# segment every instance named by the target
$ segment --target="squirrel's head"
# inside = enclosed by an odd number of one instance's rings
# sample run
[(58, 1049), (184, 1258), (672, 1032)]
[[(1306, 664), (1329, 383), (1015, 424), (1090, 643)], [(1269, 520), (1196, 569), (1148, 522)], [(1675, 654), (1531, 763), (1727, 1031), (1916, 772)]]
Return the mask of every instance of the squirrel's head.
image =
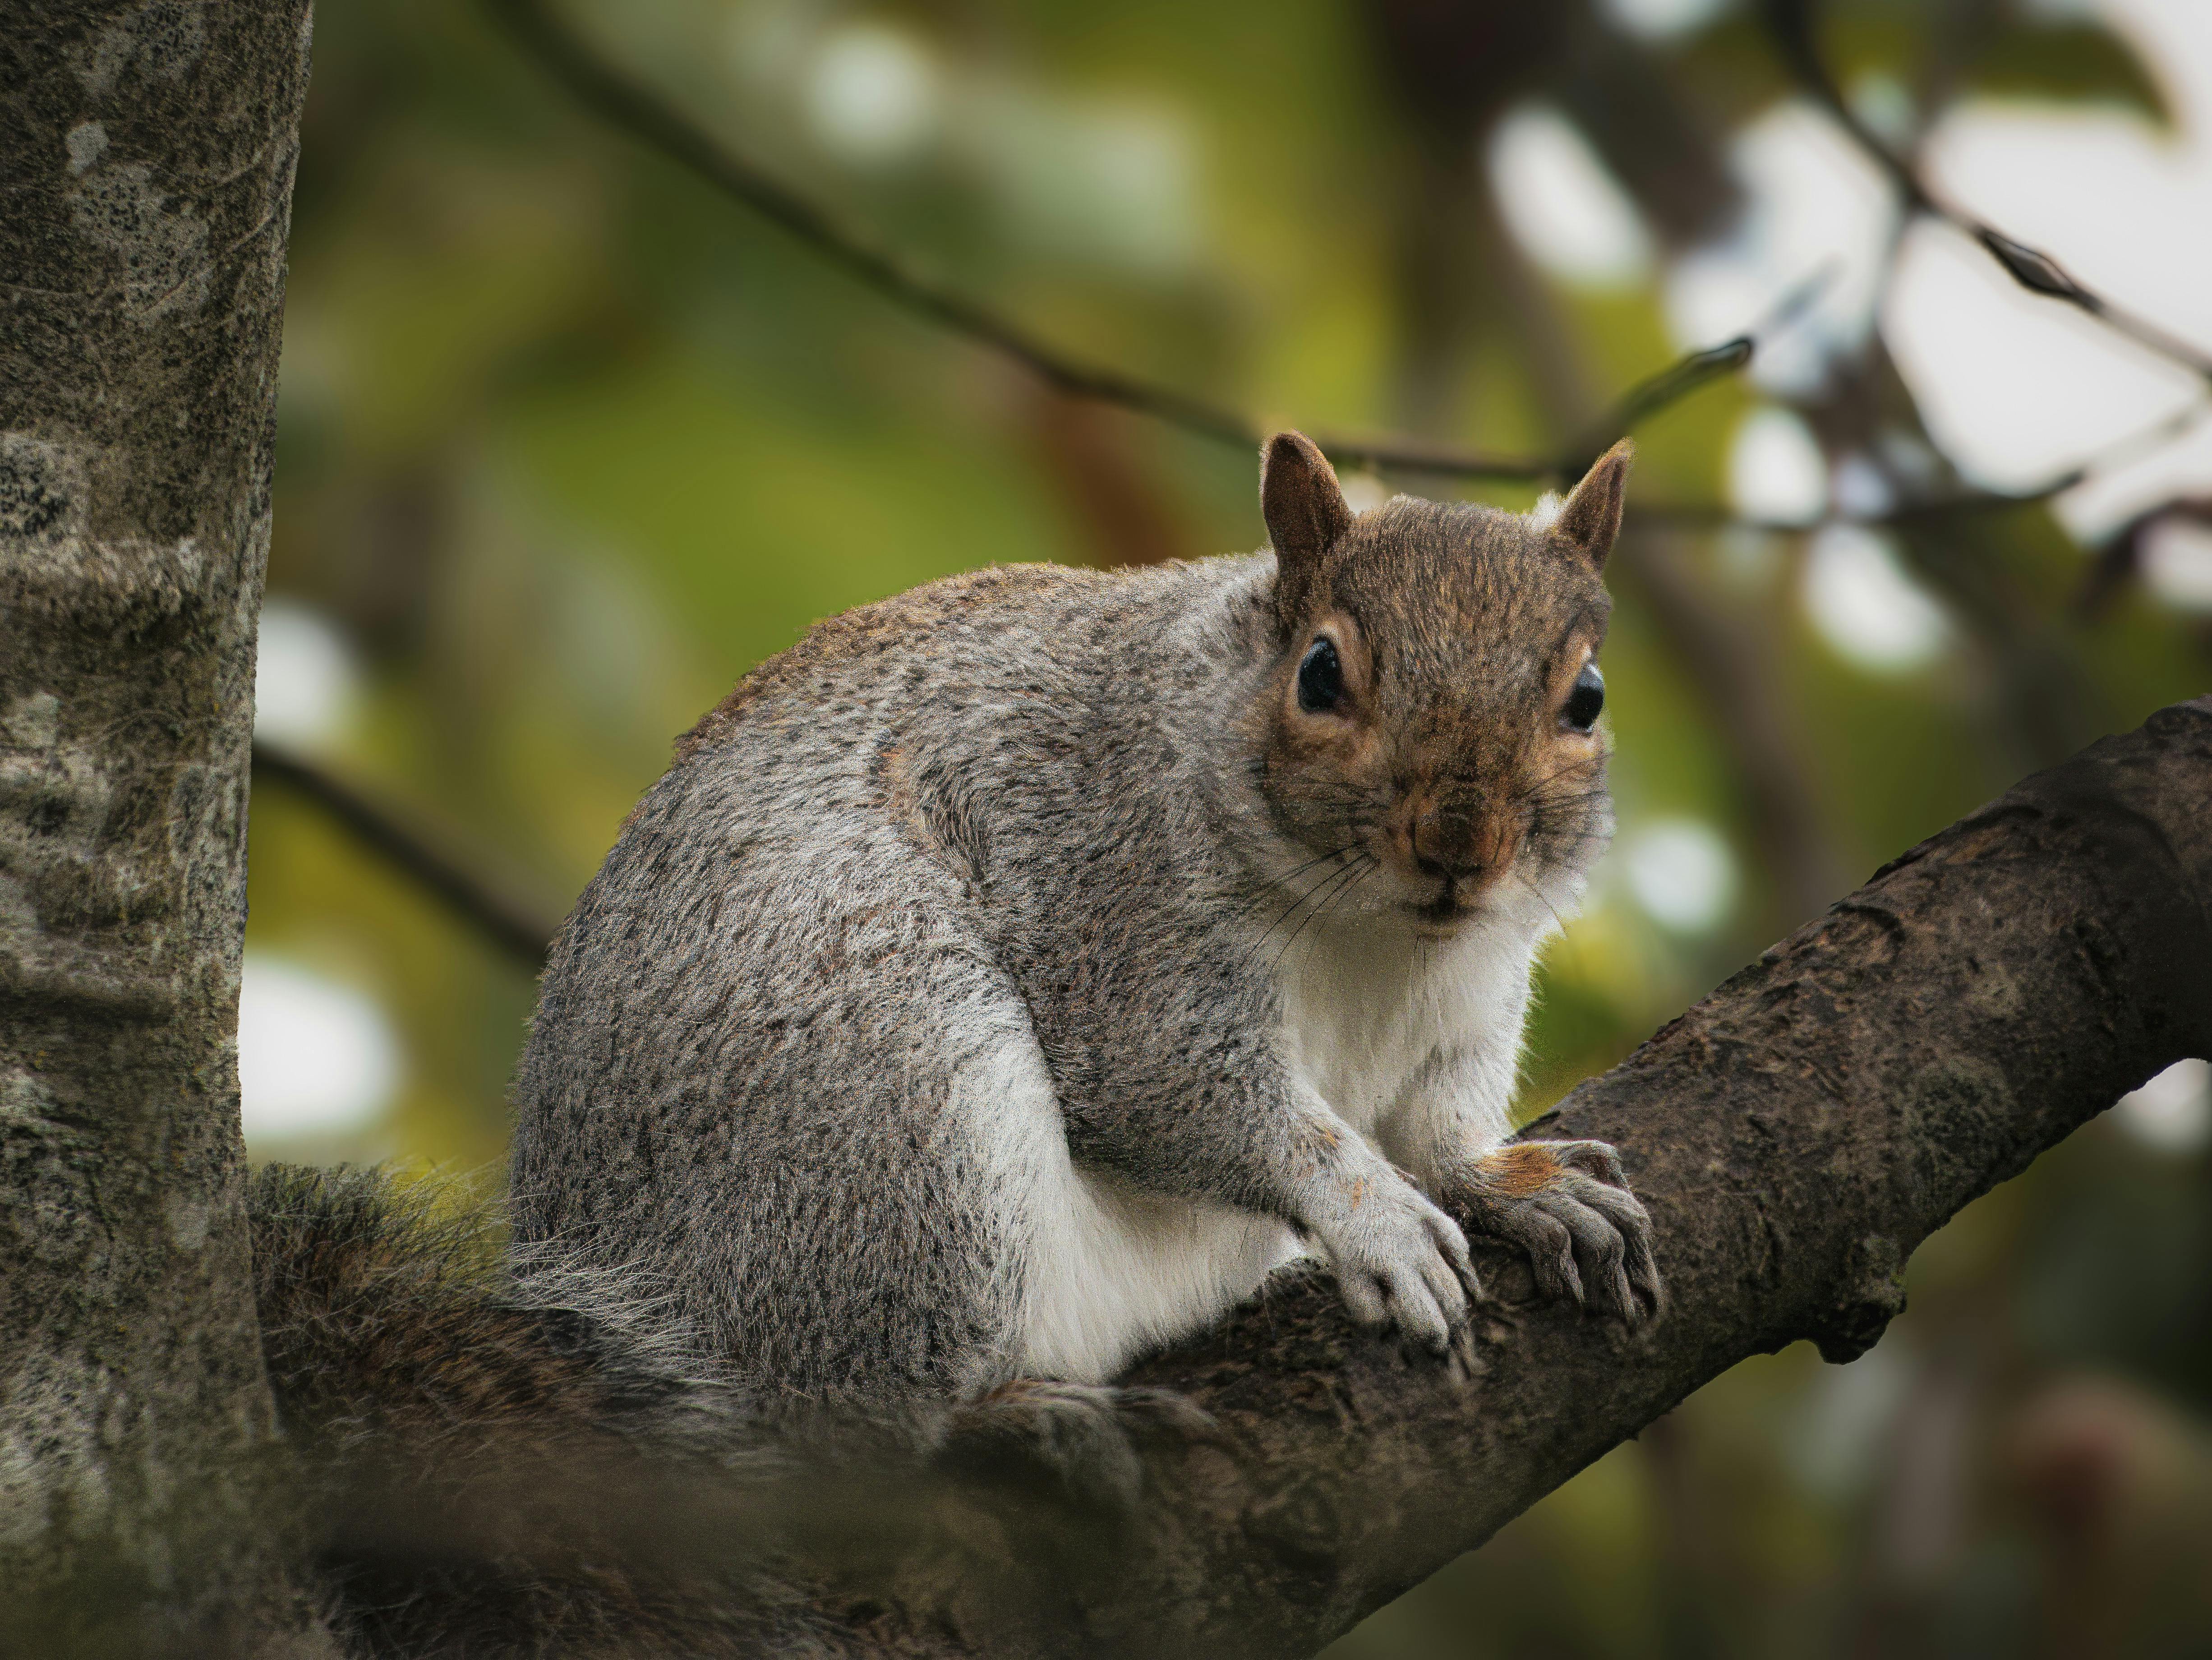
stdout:
[(1279, 564), (1274, 596), (1279, 654), (1266, 694), (1263, 787), (1279, 826), (1316, 860), (1340, 854), (1379, 881), (1352, 880), (1361, 910), (1399, 907), (1426, 930), (1445, 931), (1482, 914), (1571, 903), (1612, 830), (1604, 780), (1606, 742), (1596, 725), (1605, 691), (1595, 660), (1610, 610), (1601, 573), (1620, 526), (1632, 447), (1624, 441), (1600, 459), (1555, 512), (1527, 514), (1400, 497), (1361, 517), (1350, 511), (1331, 466), (1310, 440), (1285, 432), (1265, 449), (1261, 497)]

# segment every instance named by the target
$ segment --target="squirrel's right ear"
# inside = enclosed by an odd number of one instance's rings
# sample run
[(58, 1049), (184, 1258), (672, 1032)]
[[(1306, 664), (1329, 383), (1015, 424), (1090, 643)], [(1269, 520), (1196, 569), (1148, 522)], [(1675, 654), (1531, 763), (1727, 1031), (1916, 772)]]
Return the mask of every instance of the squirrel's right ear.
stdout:
[(1262, 512), (1278, 560), (1277, 611), (1285, 629), (1303, 620), (1325, 552), (1350, 528), (1354, 517), (1342, 494), (1336, 475), (1318, 447), (1301, 434), (1291, 430), (1275, 435), (1263, 449), (1261, 492)]
[(1551, 526), (1553, 532), (1577, 547), (1593, 569), (1601, 571), (1622, 524), (1626, 481), (1634, 454), (1633, 442), (1625, 438), (1615, 443), (1589, 471), (1561, 507)]

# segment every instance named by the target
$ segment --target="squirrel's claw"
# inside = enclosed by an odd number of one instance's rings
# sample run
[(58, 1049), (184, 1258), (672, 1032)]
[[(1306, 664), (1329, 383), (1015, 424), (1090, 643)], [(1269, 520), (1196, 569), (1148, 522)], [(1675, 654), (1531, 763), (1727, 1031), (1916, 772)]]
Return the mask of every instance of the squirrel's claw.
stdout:
[(1477, 1160), (1455, 1185), (1466, 1202), (1472, 1231), (1518, 1246), (1528, 1253), (1538, 1288), (1548, 1297), (1569, 1299), (1634, 1326), (1656, 1315), (1664, 1295), (1652, 1250), (1650, 1217), (1628, 1188), (1618, 1152), (1602, 1141), (1515, 1143)]
[(1480, 1292), (1465, 1240), (1456, 1223), (1393, 1171), (1355, 1184), (1353, 1198), (1314, 1224), (1314, 1231), (1330, 1256), (1340, 1289), (1355, 1319), (1371, 1328), (1395, 1326), (1405, 1337), (1438, 1355), (1448, 1353), (1455, 1334), (1468, 1324), (1470, 1298)]

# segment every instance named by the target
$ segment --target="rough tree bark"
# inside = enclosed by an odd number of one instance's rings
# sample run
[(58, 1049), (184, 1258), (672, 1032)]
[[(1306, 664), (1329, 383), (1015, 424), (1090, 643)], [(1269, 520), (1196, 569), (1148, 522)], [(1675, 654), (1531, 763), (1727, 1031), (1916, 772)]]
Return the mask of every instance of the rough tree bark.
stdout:
[[(1486, 1258), (1490, 1292), (1472, 1373), (1352, 1328), (1324, 1275), (1289, 1279), (1206, 1336), (1139, 1365), (1125, 1381), (1168, 1390), (1212, 1421), (1133, 1414), (1136, 1505), (1124, 1512), (1009, 1483), (990, 1446), (920, 1467), (886, 1448), (777, 1476), (720, 1453), (672, 1446), (644, 1456), (623, 1432), (549, 1445), (527, 1421), (490, 1420), (513, 1452), (412, 1475), (347, 1513), (367, 1517), (344, 1560), (489, 1564), (556, 1611), (547, 1625), (470, 1653), (545, 1652), (556, 1633), (580, 1654), (838, 1654), (856, 1657), (1308, 1655), (1450, 1560), (1740, 1359), (1806, 1339), (1838, 1360), (1861, 1353), (1902, 1305), (1901, 1272), (1921, 1239), (2126, 1091), (2179, 1057), (2212, 1055), (2212, 697), (2175, 707), (2033, 779), (1902, 858), (1668, 1025), (1620, 1068), (1583, 1085), (1529, 1133), (1614, 1141), (1653, 1216), (1669, 1305), (1635, 1334), (1536, 1300), (1525, 1261)], [(603, 1612), (608, 1580), (623, 1585), (613, 1640), (599, 1618), (562, 1610), (568, 1591)], [(376, 1590), (422, 1608), (418, 1565)], [(520, 1608), (520, 1597), (461, 1594), (453, 1609)], [(378, 1330), (409, 1320), (404, 1302), (357, 1316)], [(324, 1364), (313, 1346), (284, 1364), (288, 1377)], [(623, 1623), (650, 1608), (650, 1635)]]
[[(244, 904), (246, 796), (256, 624), (268, 538), (274, 407), (289, 204), (307, 64), (307, 0), (131, 3), (14, 3), (0, 10), (0, 1584), (11, 1587), (0, 1621), (37, 1620), (43, 1641), (155, 1654), (171, 1645), (289, 1647), (313, 1639), (268, 1584), (246, 1475), (273, 1423), (254, 1323), (242, 1205), (234, 1036)], [(42, 1610), (25, 1587), (58, 1591)]]
[(1917, 1244), (1958, 1211), (2174, 1060), (2212, 1055), (2212, 697), (2179, 706), (2033, 778), (1899, 860), (1664, 1029), (1621, 1067), (1583, 1085), (1529, 1134), (1613, 1140), (1653, 1215), (1670, 1304), (1662, 1319), (1633, 1335), (1533, 1304), (1524, 1266), (1491, 1264), (1504, 1303), (1485, 1340), (1482, 1374), (1462, 1385), (1353, 1331), (1321, 1285), (1270, 1298), (1204, 1340), (1142, 1367), (1138, 1379), (1183, 1390), (1221, 1420), (1236, 1456), (1201, 1444), (1163, 1449), (1152, 1475), (1160, 1501), (1089, 1618), (1128, 1651), (1309, 1653), (1449, 1560), (1739, 1359), (1809, 1339), (1836, 1360), (1861, 1353), (1902, 1307), (1901, 1272)]

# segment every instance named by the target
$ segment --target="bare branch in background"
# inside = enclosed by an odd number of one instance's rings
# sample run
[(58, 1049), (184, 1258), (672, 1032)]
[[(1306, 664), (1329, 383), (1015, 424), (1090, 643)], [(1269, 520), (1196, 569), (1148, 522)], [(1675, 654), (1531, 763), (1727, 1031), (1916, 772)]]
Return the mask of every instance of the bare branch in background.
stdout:
[(1767, 0), (1762, 10), (1768, 32), (1784, 63), (1808, 95), (1815, 100), (1897, 186), (1911, 212), (1946, 222), (1972, 238), (2021, 287), (2066, 303), (2148, 350), (2212, 382), (2212, 354), (2083, 285), (2049, 254), (2019, 240), (1936, 194), (1911, 164), (1889, 148), (1850, 106), (1827, 70), (1817, 41), (1819, 0)]
[[(879, 246), (710, 135), (651, 89), (610, 64), (542, 0), (485, 0), (491, 12), (513, 37), (584, 106), (689, 170), (833, 262), (863, 285), (927, 320), (996, 351), (1067, 396), (1124, 407), (1213, 441), (1255, 451), (1269, 434), (1262, 425), (1233, 410), (1119, 370), (1079, 362), (1003, 315), (922, 274), (908, 259)], [(1497, 455), (1403, 438), (1369, 440), (1339, 435), (1311, 435), (1337, 465), (1425, 475), (1530, 483), (1571, 482), (1594, 457), (1638, 423), (1751, 359), (1755, 342), (1746, 336), (1695, 351), (1635, 388), (1571, 453), (1555, 457)]]
[[(650, 88), (610, 64), (543, 0), (485, 0), (498, 22), (581, 105), (791, 234), (891, 302), (1005, 356), (1065, 396), (1124, 408), (1212, 441), (1256, 449), (1267, 435), (1261, 424), (1231, 409), (1122, 371), (1078, 362), (987, 306), (945, 287), (720, 143)], [(1426, 477), (1526, 483), (1571, 482), (1609, 443), (1718, 377), (1739, 370), (1753, 358), (1759, 337), (1793, 322), (1822, 277), (1786, 295), (1771, 318), (1742, 337), (1692, 351), (1632, 389), (1559, 456), (1489, 454), (1413, 439), (1311, 435), (1338, 465)], [(1967, 228), (2027, 285), (2074, 303), (2166, 355), (2212, 377), (2212, 360), (2067, 278), (2053, 260), (1936, 201), (1854, 115), (1824, 77), (1801, 3), (1776, 0), (1767, 9), (1778, 43), (1814, 93), (1902, 185), (1913, 205)], [(1850, 520), (1882, 526), (1930, 515), (2000, 511), (2038, 504), (2081, 483), (2099, 467), (2087, 461), (2027, 492), (1966, 491)], [(1729, 526), (1790, 534), (1808, 527), (1740, 514), (1721, 504), (1656, 502), (1632, 509), (1640, 518), (1686, 528)], [(2160, 429), (2201, 415), (2194, 407)]]
[(2179, 521), (2212, 527), (2212, 496), (2182, 496), (2157, 505), (2131, 518), (2106, 539), (2075, 601), (2077, 614), (2090, 620), (2102, 614), (2119, 589), (2139, 571), (2146, 538), (2150, 532), (2165, 524)]
[(480, 879), (439, 845), (439, 839), (409, 826), (394, 812), (309, 762), (256, 739), (252, 751), (255, 781), (269, 781), (294, 791), (319, 808), (363, 847), (421, 887), (465, 922), (535, 973), (541, 967), (558, 924), (501, 893), (496, 886)]
[(1846, 523), (1872, 527), (1896, 527), (1977, 514), (1999, 514), (2018, 508), (2039, 507), (2120, 465), (2148, 453), (2185, 434), (2212, 416), (2212, 398), (2197, 399), (2025, 489), (2013, 491), (1956, 488), (1943, 494), (1907, 501), (1883, 511), (1868, 514), (1829, 514), (1816, 520), (1781, 520), (1741, 514), (1723, 504), (1664, 502), (1628, 504), (1631, 518), (1686, 530), (1736, 528), (1776, 534), (1799, 534), (1826, 523)]

